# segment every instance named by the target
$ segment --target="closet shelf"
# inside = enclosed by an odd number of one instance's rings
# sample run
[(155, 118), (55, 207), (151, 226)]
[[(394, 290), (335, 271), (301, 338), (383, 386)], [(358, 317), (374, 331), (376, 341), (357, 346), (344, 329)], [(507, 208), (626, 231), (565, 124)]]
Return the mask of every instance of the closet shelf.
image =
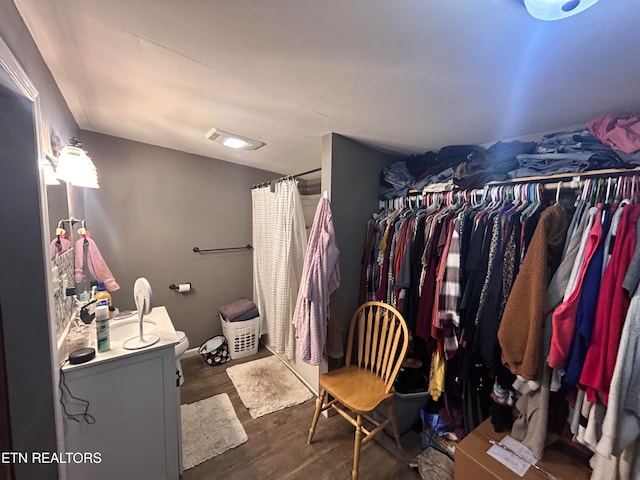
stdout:
[(522, 177), (499, 181), (492, 181), (485, 184), (489, 186), (498, 185), (505, 185), (517, 183), (540, 183), (558, 181), (571, 180), (576, 177), (585, 178), (601, 177), (620, 176), (625, 176), (634, 175), (640, 173), (640, 167), (636, 167), (632, 169), (611, 169), (593, 170), (581, 172), (556, 174), (536, 176)]

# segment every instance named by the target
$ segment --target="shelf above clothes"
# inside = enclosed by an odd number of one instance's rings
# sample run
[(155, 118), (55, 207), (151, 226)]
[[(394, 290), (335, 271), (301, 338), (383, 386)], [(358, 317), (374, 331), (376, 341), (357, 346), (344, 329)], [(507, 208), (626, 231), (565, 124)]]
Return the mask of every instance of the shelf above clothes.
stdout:
[(488, 186), (497, 185), (504, 185), (518, 183), (545, 183), (576, 179), (591, 178), (602, 178), (624, 176), (640, 175), (640, 167), (636, 167), (631, 169), (605, 169), (571, 173), (556, 174), (539, 176), (522, 177), (499, 181), (492, 181), (487, 183)]

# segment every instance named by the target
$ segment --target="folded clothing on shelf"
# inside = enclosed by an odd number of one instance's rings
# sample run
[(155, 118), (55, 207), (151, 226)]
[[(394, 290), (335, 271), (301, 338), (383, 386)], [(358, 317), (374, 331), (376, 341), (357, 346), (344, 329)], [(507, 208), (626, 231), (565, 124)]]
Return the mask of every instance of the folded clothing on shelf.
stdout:
[(245, 321), (257, 317), (259, 312), (254, 302), (244, 297), (229, 304), (225, 305), (220, 308), (220, 313), (224, 320), (230, 322)]

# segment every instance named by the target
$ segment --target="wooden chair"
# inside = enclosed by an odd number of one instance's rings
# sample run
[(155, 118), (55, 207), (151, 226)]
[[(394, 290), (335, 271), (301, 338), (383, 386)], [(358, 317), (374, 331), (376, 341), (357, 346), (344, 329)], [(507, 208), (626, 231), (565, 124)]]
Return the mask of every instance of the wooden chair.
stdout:
[[(330, 408), (335, 410), (355, 427), (354, 456), (352, 474), (352, 479), (357, 479), (361, 444), (372, 439), (391, 422), (397, 446), (401, 446), (392, 401), (394, 393), (393, 385), (408, 348), (408, 331), (405, 320), (395, 308), (382, 302), (372, 301), (362, 305), (354, 312), (349, 327), (345, 363), (345, 367), (320, 376), (321, 391), (316, 401), (316, 406), (308, 437), (310, 445), (321, 412)], [(388, 417), (382, 422), (377, 421), (371, 416), (372, 411), (384, 402), (388, 403)], [(364, 418), (375, 426), (371, 431), (363, 425)], [(356, 343), (357, 357), (352, 359), (354, 338), (358, 338)], [(323, 406), (327, 392), (334, 398)], [(342, 406), (351, 411), (351, 416)]]

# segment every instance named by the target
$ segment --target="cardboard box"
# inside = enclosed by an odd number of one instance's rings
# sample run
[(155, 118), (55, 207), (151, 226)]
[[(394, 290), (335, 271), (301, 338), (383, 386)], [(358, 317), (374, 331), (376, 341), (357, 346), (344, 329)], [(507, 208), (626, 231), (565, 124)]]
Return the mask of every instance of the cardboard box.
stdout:
[[(524, 476), (520, 477), (515, 473), (486, 453), (491, 446), (490, 439), (494, 439), (497, 443), (509, 433), (495, 433), (491, 422), (488, 418), (476, 429), (464, 438), (456, 447), (455, 456), (454, 480), (517, 480), (521, 479), (530, 480), (549, 480), (548, 476), (532, 467), (527, 472)], [(573, 458), (550, 445), (545, 451), (544, 456), (536, 465), (553, 475), (559, 480), (589, 480), (591, 471), (586, 461)]]

